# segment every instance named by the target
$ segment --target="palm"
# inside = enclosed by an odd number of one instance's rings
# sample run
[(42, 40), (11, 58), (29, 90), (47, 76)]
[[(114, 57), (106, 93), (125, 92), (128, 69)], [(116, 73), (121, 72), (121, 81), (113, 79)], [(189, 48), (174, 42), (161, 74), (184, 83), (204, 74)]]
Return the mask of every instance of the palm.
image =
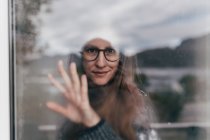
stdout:
[(72, 107), (72, 105), (67, 105), (66, 109), (68, 113), (68, 116), (73, 122), (80, 123), (82, 119), (81, 116), (81, 111), (78, 111), (80, 110), (75, 107)]
[(80, 81), (76, 68), (76, 64), (71, 64), (70, 69), (70, 78), (64, 69), (62, 61), (60, 61), (58, 67), (58, 69), (65, 83), (64, 87), (61, 83), (54, 79), (52, 75), (48, 76), (51, 83), (63, 93), (68, 102), (65, 107), (58, 104), (54, 102), (48, 102), (47, 105), (50, 109), (66, 117), (72, 121), (76, 123), (81, 123), (86, 125), (90, 125), (89, 121), (92, 117), (99, 118), (95, 112), (91, 107), (89, 103), (88, 95), (87, 80), (86, 76), (84, 75), (82, 76)]

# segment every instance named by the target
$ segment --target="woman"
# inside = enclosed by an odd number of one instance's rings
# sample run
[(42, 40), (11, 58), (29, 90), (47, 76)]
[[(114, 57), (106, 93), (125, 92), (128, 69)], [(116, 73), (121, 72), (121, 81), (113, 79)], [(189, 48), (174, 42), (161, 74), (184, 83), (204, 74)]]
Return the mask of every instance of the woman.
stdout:
[(145, 115), (145, 98), (132, 80), (131, 74), (133, 74), (131, 64), (130, 62), (126, 60), (124, 56), (120, 54), (117, 50), (113, 48), (110, 42), (101, 38), (94, 38), (87, 42), (83, 48), (82, 53), (82, 68), (83, 70), (81, 79), (77, 71), (75, 62), (70, 64), (70, 75), (65, 71), (63, 66), (63, 62), (59, 60), (58, 69), (60, 74), (65, 82), (64, 86), (49, 74), (48, 76), (51, 83), (63, 93), (68, 102), (65, 107), (53, 102), (48, 102), (47, 107), (67, 118), (72, 123), (67, 123), (63, 127), (61, 134), (60, 139), (91, 140), (137, 140), (137, 131), (143, 126), (145, 129), (148, 125)]

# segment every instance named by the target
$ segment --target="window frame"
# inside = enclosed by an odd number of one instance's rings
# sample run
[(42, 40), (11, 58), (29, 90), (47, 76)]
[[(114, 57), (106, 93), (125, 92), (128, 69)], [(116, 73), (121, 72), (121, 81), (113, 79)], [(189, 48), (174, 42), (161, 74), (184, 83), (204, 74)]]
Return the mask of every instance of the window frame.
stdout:
[(10, 7), (11, 1), (9, 0), (3, 0), (1, 1), (0, 2), (0, 36), (1, 40), (0, 55), (0, 62), (1, 66), (0, 71), (0, 108), (1, 112), (0, 119), (0, 133), (1, 131), (0, 139), (9, 140), (10, 140), (14, 137), (13, 132), (14, 127), (12, 127), (14, 123), (13, 114), (13, 93), (14, 89), (13, 70), (14, 70), (11, 62), (13, 62), (11, 58), (14, 55), (11, 55), (12, 51), (11, 41), (12, 41), (10, 32), (11, 30), (11, 11)]

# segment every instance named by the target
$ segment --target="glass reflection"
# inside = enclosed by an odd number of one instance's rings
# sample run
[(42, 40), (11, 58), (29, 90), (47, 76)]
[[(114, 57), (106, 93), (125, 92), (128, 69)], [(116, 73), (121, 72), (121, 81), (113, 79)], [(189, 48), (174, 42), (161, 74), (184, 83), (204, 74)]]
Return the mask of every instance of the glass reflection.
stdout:
[[(152, 101), (147, 105), (152, 108), (148, 118), (152, 120), (151, 126), (161, 139), (178, 139), (183, 140), (200, 139), (207, 140), (209, 133), (209, 113), (208, 109), (209, 105), (208, 84), (209, 69), (207, 68), (209, 43), (210, 38), (208, 29), (206, 25), (209, 21), (209, 6), (206, 1), (192, 3), (189, 7), (181, 1), (177, 1), (177, 6), (172, 11), (168, 10), (167, 4), (159, 1), (157, 5), (150, 1), (143, 3), (122, 1), (121, 3), (105, 1), (100, 4), (95, 1), (90, 1), (83, 4), (79, 2), (74, 2), (74, 7), (71, 6), (73, 1), (51, 2), (47, 1), (29, 1), (21, 0), (14, 5), (15, 15), (15, 33), (16, 59), (17, 63), (16, 68), (16, 92), (15, 96), (16, 120), (16, 138), (21, 140), (28, 139), (48, 139), (52, 140), (57, 138), (58, 133), (64, 122), (64, 118), (48, 110), (45, 104), (47, 101), (52, 100), (62, 104), (66, 102), (62, 95), (54, 88), (50, 84), (46, 76), (49, 72), (59, 79), (57, 80), (62, 81), (56, 69), (57, 62), (62, 59), (67, 70), (68, 69), (69, 53), (79, 52), (85, 42), (91, 35), (100, 34), (108, 36), (115, 42), (114, 46), (119, 46), (123, 54), (129, 58), (127, 63), (136, 66), (134, 77), (129, 78), (134, 80), (138, 87)], [(80, 64), (80, 54), (75, 54), (73, 58), (76, 63)], [(94, 3), (97, 8), (87, 8)], [(146, 139), (145, 134), (140, 136)], [(106, 7), (110, 7), (109, 12)], [(195, 20), (199, 18), (199, 23)], [(196, 7), (197, 11), (192, 9)], [(158, 14), (154, 17), (154, 13)]]

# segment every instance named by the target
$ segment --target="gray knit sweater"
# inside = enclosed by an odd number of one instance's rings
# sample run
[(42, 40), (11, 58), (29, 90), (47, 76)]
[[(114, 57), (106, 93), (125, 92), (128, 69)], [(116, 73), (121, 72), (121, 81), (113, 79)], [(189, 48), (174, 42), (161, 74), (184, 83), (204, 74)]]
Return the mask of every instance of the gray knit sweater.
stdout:
[(103, 120), (101, 120), (97, 125), (87, 129), (80, 133), (78, 140), (122, 140), (108, 124)]
[[(112, 128), (106, 121), (102, 120), (98, 123), (98, 124), (90, 128), (84, 129), (84, 130), (77, 133), (77, 137), (76, 140), (123, 140)], [(159, 136), (158, 138), (156, 131), (152, 130), (146, 130), (146, 131), (143, 129), (136, 129), (137, 133), (136, 138), (137, 136), (137, 140), (159, 140)], [(59, 140), (72, 140), (71, 137), (72, 136), (65, 136), (61, 133)]]

